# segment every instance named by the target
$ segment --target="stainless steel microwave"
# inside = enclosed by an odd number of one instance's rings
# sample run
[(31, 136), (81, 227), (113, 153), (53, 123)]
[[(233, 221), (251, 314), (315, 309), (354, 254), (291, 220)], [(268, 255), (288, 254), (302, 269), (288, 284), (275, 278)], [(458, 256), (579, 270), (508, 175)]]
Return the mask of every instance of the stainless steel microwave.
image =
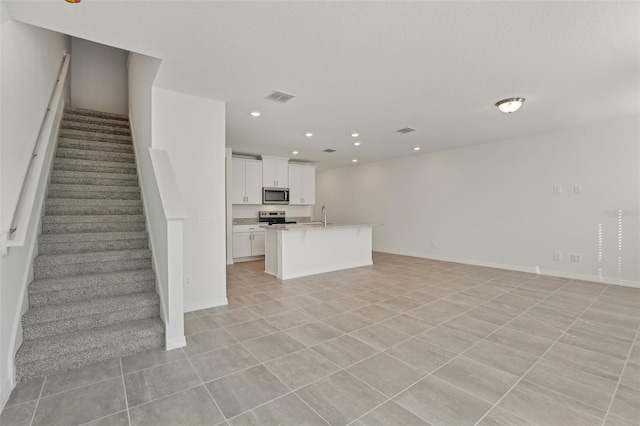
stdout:
[(281, 188), (263, 187), (263, 204), (276, 204), (280, 205), (285, 204), (289, 204), (289, 188)]

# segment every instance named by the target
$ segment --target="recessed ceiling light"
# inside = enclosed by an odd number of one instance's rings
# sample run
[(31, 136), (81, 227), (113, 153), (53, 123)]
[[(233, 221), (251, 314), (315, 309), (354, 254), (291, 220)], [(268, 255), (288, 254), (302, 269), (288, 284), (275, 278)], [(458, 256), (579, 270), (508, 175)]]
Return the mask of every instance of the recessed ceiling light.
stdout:
[(296, 155), (300, 152), (297, 151), (292, 151), (292, 154)]
[(361, 144), (361, 142), (354, 142), (353, 145), (356, 146), (360, 146)]
[(352, 133), (351, 136), (355, 138), (359, 136), (359, 133)]
[(312, 137), (313, 135), (313, 133), (309, 132), (304, 134), (306, 135), (304, 136), (308, 137)]
[(413, 147), (414, 151), (418, 151), (422, 148), (418, 147), (414, 147), (414, 149)]
[(257, 117), (261, 116), (261, 113), (257, 111), (254, 111), (250, 113), (253, 117)]
[(495, 104), (500, 111), (504, 113), (511, 113), (517, 111), (524, 104), (525, 98), (520, 97), (511, 98), (505, 99), (500, 101)]
[(352, 159), (353, 164), (354, 163), (358, 162), (358, 160), (356, 159)]

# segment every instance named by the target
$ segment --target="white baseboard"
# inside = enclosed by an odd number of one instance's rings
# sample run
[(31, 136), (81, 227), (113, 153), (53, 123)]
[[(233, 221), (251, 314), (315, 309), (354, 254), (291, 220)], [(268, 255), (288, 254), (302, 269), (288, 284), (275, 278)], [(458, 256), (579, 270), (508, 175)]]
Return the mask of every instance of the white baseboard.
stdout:
[(570, 279), (600, 283), (605, 284), (618, 285), (627, 287), (640, 288), (640, 281), (624, 280), (611, 277), (600, 277), (593, 275), (572, 273), (568, 272), (543, 269), (518, 265), (512, 265), (481, 261), (469, 259), (456, 258), (452, 257), (427, 255), (415, 253), (395, 251), (384, 251), (374, 250), (383, 253), (395, 254), (434, 260), (444, 261), (499, 269), (530, 273)]
[(205, 301), (199, 301), (198, 303), (186, 304), (185, 303), (184, 312), (188, 312), (215, 307), (226, 305), (228, 304), (228, 299), (225, 297), (223, 298), (210, 299)]
[(13, 389), (9, 378), (8, 377), (4, 377), (2, 378), (2, 382), (0, 385), (0, 413), (4, 408), (4, 407), (9, 399), (10, 396)]
[(186, 344), (186, 339), (183, 335), (179, 338), (173, 339), (169, 341), (166, 341), (166, 351), (179, 348), (184, 347), (188, 344)]

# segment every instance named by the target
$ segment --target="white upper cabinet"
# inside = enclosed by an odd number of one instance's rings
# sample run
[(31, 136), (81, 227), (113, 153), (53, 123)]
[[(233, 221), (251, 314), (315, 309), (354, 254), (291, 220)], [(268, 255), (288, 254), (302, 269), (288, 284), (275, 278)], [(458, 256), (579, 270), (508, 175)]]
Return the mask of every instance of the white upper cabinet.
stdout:
[(288, 159), (278, 157), (262, 156), (262, 186), (266, 187), (283, 188), (289, 188), (289, 176)]
[(257, 160), (244, 159), (240, 158), (232, 158), (232, 187), (231, 196), (232, 204), (262, 204), (262, 162)]
[(290, 205), (315, 205), (315, 166), (310, 166), (295, 164), (289, 164)]

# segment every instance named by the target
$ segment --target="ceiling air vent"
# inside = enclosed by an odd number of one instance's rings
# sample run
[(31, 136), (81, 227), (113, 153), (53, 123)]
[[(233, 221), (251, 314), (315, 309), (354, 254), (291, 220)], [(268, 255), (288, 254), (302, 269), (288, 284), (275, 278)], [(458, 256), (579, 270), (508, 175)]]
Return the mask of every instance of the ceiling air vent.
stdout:
[(323, 151), (323, 152), (330, 153), (336, 152), (336, 150), (334, 149), (326, 149), (324, 150)]
[(266, 97), (267, 100), (271, 100), (277, 102), (284, 103), (290, 100), (296, 96), (296, 95), (283, 92), (279, 91), (274, 91)]
[(398, 133), (405, 134), (413, 132), (415, 132), (417, 129), (409, 127), (407, 127), (397, 130)]

